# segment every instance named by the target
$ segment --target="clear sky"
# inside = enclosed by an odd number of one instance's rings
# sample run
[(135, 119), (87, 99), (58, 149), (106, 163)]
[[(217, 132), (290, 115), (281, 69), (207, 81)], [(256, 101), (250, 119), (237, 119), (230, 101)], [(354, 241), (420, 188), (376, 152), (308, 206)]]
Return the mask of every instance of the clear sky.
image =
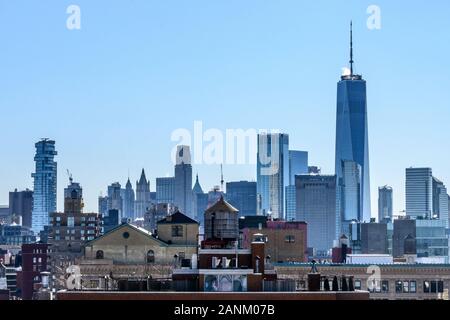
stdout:
[[(169, 152), (175, 147), (170, 134), (179, 127), (193, 130), (194, 120), (203, 121), (204, 128), (280, 129), (290, 134), (291, 149), (309, 150), (310, 164), (322, 167), (323, 173), (334, 173), (336, 83), (348, 60), (348, 21), (354, 20), (355, 71), (367, 79), (372, 207), (375, 216), (377, 207), (377, 186), (388, 184), (394, 187), (394, 210), (404, 210), (404, 170), (410, 166), (430, 166), (434, 175), (450, 185), (450, 62), (450, 3), (446, 0), (425, 1), (357, 0), (328, 1), (222, 0), (129, 0), (125, 1), (87, 0), (48, 0), (42, 1), (0, 0), (0, 204), (8, 204), (8, 190), (32, 188), (34, 143), (44, 137), (55, 139), (58, 152), (58, 209), (63, 209), (62, 191), (69, 181), (65, 172), (68, 168), (83, 186), (87, 210), (97, 211), (97, 197), (111, 182), (119, 181), (124, 185), (129, 174), (134, 183), (143, 166), (151, 179), (151, 190), (155, 190), (155, 177), (174, 174)], [(220, 166), (201, 165), (194, 168), (204, 189), (208, 190), (220, 180)], [(256, 179), (256, 167), (249, 165), (225, 165), (225, 180)], [(77, 4), (81, 10), (81, 30), (70, 30), (66, 28), (67, 6)], [(369, 30), (366, 25), (368, 5), (377, 4), (381, 10), (381, 30)]]

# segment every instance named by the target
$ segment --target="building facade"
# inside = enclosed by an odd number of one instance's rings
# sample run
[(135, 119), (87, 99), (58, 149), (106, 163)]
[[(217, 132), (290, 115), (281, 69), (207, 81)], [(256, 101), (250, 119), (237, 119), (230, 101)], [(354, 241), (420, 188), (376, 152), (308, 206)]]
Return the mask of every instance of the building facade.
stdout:
[(14, 217), (20, 217), (21, 223), (23, 227), (32, 228), (32, 221), (33, 199), (33, 191), (27, 189), (23, 191), (18, 191), (16, 188), (15, 191), (9, 193), (9, 214), (14, 222)]
[(332, 248), (334, 240), (338, 238), (337, 231), (337, 212), (336, 205), (337, 201), (336, 180), (336, 176), (326, 175), (298, 175), (296, 178), (297, 220), (307, 222), (308, 230), (308, 246), (316, 249), (324, 254)]
[(388, 186), (378, 187), (378, 222), (388, 221), (392, 221), (393, 219), (393, 191), (392, 187)]
[(226, 197), (228, 202), (232, 205), (239, 210), (240, 216), (249, 216), (257, 214), (257, 182), (241, 181), (237, 181), (235, 182), (230, 182), (226, 183)]
[(260, 214), (265, 215), (270, 215), (274, 218), (285, 219), (285, 189), (289, 184), (289, 136), (286, 134), (274, 133), (272, 134), (258, 134), (257, 141), (258, 145), (257, 162), (257, 193), (260, 200)]
[(125, 217), (133, 219), (137, 218), (135, 214), (135, 193), (131, 184), (130, 179), (128, 179), (126, 185), (124, 193), (124, 203), (123, 201), (124, 217)]
[(174, 193), (174, 203), (176, 207), (187, 215), (192, 218), (193, 216), (192, 209), (193, 211), (192, 172), (190, 150), (190, 146), (177, 146), (177, 152), (175, 170)]
[(159, 178), (156, 178), (156, 202), (159, 203), (174, 203), (174, 198), (175, 178), (173, 177), (163, 177)]
[(150, 186), (150, 181), (147, 180), (144, 169), (142, 169), (141, 175), (139, 181), (136, 182), (136, 196), (135, 207), (134, 218), (139, 218), (143, 217), (146, 212), (151, 205)]
[(432, 168), (406, 168), (406, 214), (411, 217), (432, 218), (433, 194), (433, 185)]
[(55, 148), (55, 141), (46, 139), (43, 139), (35, 144), (36, 152), (34, 159), (35, 163), (35, 171), (32, 175), (34, 182), (33, 207), (32, 216), (32, 229), (36, 234), (43, 230), (45, 226), (49, 225), (49, 213), (56, 211), (57, 205), (57, 162), (54, 161), (54, 157), (58, 154)]

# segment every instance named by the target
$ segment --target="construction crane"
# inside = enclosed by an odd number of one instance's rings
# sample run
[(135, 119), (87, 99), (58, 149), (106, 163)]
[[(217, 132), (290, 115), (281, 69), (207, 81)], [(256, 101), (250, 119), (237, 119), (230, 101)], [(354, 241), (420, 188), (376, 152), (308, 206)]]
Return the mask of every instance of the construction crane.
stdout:
[(72, 174), (68, 171), (70, 170), (66, 169), (68, 177), (69, 177), (69, 181), (71, 185), (73, 181)]

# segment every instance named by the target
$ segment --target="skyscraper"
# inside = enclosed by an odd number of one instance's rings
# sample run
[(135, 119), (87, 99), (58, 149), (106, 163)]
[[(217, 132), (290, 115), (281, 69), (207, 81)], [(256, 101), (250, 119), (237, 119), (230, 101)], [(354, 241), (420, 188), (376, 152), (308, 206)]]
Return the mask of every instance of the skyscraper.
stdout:
[(204, 213), (208, 206), (208, 194), (204, 192), (200, 184), (199, 179), (197, 174), (196, 177), (196, 181), (193, 188), (192, 193), (193, 191), (193, 211), (194, 219), (200, 223), (203, 227), (203, 223)]
[(136, 182), (136, 191), (135, 210), (134, 217), (139, 218), (144, 217), (144, 215), (151, 204), (150, 187), (150, 181), (147, 180), (144, 169), (142, 169), (141, 175), (139, 181)]
[(296, 196), (295, 179), (295, 175), (304, 174), (308, 174), (308, 152), (305, 151), (289, 150), (289, 185), (285, 189), (285, 210), (286, 214), (285, 217), (287, 221), (291, 221), (295, 220), (296, 216)]
[(333, 247), (333, 242), (337, 238), (336, 221), (337, 223), (336, 196), (336, 176), (332, 175), (296, 175), (296, 182), (297, 210), (297, 221), (305, 221), (308, 226), (308, 246), (314, 248), (324, 254)]
[(11, 217), (16, 216), (14, 217), (20, 216), (22, 221), (22, 226), (29, 228), (31, 228), (32, 224), (33, 197), (33, 191), (27, 189), (23, 191), (18, 191), (17, 189), (13, 192), (9, 192), (9, 214)]
[(406, 168), (406, 214), (411, 217), (431, 218), (432, 214), (433, 196), (433, 185), (432, 168)]
[(159, 203), (168, 203), (173, 204), (174, 202), (174, 196), (175, 178), (173, 177), (163, 177), (159, 178), (156, 178), (156, 202)]
[(55, 141), (47, 139), (43, 139), (35, 144), (36, 150), (36, 154), (34, 158), (35, 164), (35, 173), (32, 174), (34, 181), (33, 209), (32, 216), (32, 229), (36, 234), (43, 230), (45, 226), (49, 225), (49, 212), (55, 212), (57, 208), (57, 162), (54, 161), (54, 157), (58, 154), (55, 148)]
[(257, 186), (256, 182), (243, 181), (227, 182), (226, 185), (226, 197), (228, 202), (237, 209), (239, 210), (239, 216), (253, 216), (257, 214)]
[(335, 169), (339, 185), (343, 177), (342, 160), (348, 160), (353, 161), (361, 166), (361, 216), (358, 218), (362, 221), (370, 221), (371, 216), (369, 162), (368, 127), (366, 89), (366, 82), (361, 75), (354, 74), (353, 69), (353, 53), (352, 28), (350, 34), (350, 67), (349, 74), (344, 74), (338, 83), (337, 88), (337, 107), (336, 130), (336, 144)]
[(443, 182), (433, 176), (433, 218), (437, 218), (440, 220), (444, 221), (446, 228), (450, 227), (448, 223), (449, 222), (448, 199), (447, 189)]
[(392, 187), (388, 186), (378, 187), (378, 222), (382, 222), (387, 219), (392, 221), (393, 219), (393, 191)]
[(265, 215), (270, 213), (273, 218), (285, 218), (285, 189), (289, 184), (289, 136), (286, 134), (278, 133), (266, 134), (258, 134), (257, 140), (258, 142), (257, 167), (257, 191), (260, 202), (259, 206), (261, 211), (260, 214)]
[(124, 216), (130, 218), (135, 219), (135, 193), (131, 184), (130, 179), (128, 179), (126, 185), (124, 195), (124, 201), (123, 205), (124, 209)]
[(193, 218), (192, 209), (193, 211), (193, 207), (192, 178), (192, 171), (190, 151), (190, 146), (178, 146), (177, 149), (175, 171), (174, 203), (175, 207), (176, 205), (180, 211), (191, 218)]
[(124, 217), (123, 212), (123, 204), (122, 191), (121, 186), (119, 182), (116, 182), (108, 186), (107, 211), (112, 210), (114, 209), (118, 211), (119, 215), (119, 220), (120, 220)]
[(361, 186), (362, 182), (361, 170), (361, 166), (354, 161), (348, 160), (341, 160), (341, 172), (342, 176), (339, 182), (338, 187), (340, 198), (339, 197), (340, 218), (341, 226), (340, 228), (341, 232), (348, 235), (350, 231), (350, 226), (352, 222), (370, 222), (370, 219), (365, 221), (362, 212), (362, 205), (361, 201), (362, 197), (362, 190)]

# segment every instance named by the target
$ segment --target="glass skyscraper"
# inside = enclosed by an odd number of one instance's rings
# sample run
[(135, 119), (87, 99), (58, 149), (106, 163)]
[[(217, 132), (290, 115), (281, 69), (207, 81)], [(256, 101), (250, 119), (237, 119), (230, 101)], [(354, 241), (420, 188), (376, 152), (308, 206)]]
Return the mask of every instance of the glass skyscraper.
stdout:
[(33, 209), (32, 214), (32, 229), (36, 234), (43, 230), (45, 226), (49, 225), (49, 213), (57, 211), (57, 162), (54, 161), (54, 157), (58, 154), (55, 148), (55, 141), (47, 139), (43, 139), (35, 144), (36, 150), (36, 154), (34, 158), (35, 164), (35, 173), (31, 174), (34, 179)]
[[(342, 76), (337, 86), (337, 106), (336, 129), (336, 141), (335, 168), (339, 186), (342, 184), (344, 176), (342, 161), (352, 161), (359, 165), (361, 169), (361, 210), (356, 220), (369, 222), (371, 217), (370, 185), (369, 168), (368, 122), (367, 115), (366, 82), (361, 75), (353, 74), (353, 56), (352, 35), (351, 33), (350, 66), (349, 73)], [(338, 197), (339, 199), (345, 198), (345, 194)], [(343, 192), (342, 188), (339, 188), (339, 192)], [(341, 218), (344, 213), (340, 212)]]
[(296, 218), (296, 196), (295, 179), (295, 175), (308, 174), (309, 170), (308, 163), (308, 151), (289, 150), (289, 185), (285, 189), (285, 201), (286, 221), (294, 221)]
[(433, 191), (433, 185), (432, 168), (406, 168), (406, 214), (411, 217), (418, 218), (416, 217), (432, 219)]
[(256, 182), (242, 181), (237, 181), (235, 182), (230, 182), (226, 183), (226, 197), (228, 202), (237, 209), (239, 210), (239, 216), (253, 216), (257, 214), (257, 186)]
[(273, 218), (285, 218), (285, 189), (289, 184), (289, 135), (280, 133), (274, 133), (266, 134), (258, 134), (257, 175), (257, 193), (260, 200), (259, 207), (260, 211), (259, 214), (266, 215), (270, 213)]
[(378, 222), (382, 222), (387, 219), (391, 221), (392, 221), (393, 217), (393, 191), (392, 187), (388, 186), (382, 186), (384, 187), (379, 187), (378, 192)]

